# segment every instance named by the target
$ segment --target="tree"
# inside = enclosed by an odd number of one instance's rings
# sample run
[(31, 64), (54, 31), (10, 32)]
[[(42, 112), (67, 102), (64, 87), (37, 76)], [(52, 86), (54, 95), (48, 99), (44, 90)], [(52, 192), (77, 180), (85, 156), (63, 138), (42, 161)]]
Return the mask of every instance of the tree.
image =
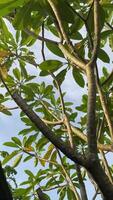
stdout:
[[(112, 56), (108, 54), (107, 46), (113, 51), (113, 20), (112, 9), (113, 5), (111, 0), (85, 0), (41, 0), (16, 0), (0, 0), (0, 58), (1, 62), (0, 67), (0, 85), (3, 90), (0, 95), (0, 111), (7, 115), (11, 116), (15, 108), (20, 115), (20, 118), (27, 128), (20, 130), (18, 136), (11, 137), (11, 141), (4, 142), (4, 145), (12, 148), (12, 153), (8, 153), (7, 148), (6, 151), (1, 151), (0, 180), (0, 196), (1, 200), (13, 200), (50, 199), (47, 192), (57, 190), (58, 198), (61, 200), (65, 198), (69, 199), (88, 200), (87, 191), (84, 183), (86, 179), (90, 179), (95, 189), (94, 200), (99, 193), (102, 199), (107, 200), (111, 200), (113, 195), (113, 168), (108, 162), (106, 156), (108, 153), (113, 151), (113, 122), (112, 115), (113, 97), (112, 93), (113, 83), (113, 71), (106, 67), (107, 63), (112, 66)], [(79, 101), (79, 106), (76, 105), (76, 101), (70, 102), (65, 98), (66, 94), (62, 89), (63, 81), (67, 81), (66, 75), (71, 72), (76, 85), (80, 86), (83, 92), (82, 101)], [(14, 175), (20, 172), (15, 168), (23, 162), (33, 163), (34, 160), (34, 165), (31, 169), (25, 169), (28, 179), (19, 184)], [(37, 40), (41, 41), (41, 52), (43, 60), (39, 63), (37, 54), (39, 50), (38, 46), (34, 53), (31, 47), (35, 44)], [(15, 30), (15, 35), (9, 31), (8, 20)], [(16, 103), (16, 107), (7, 107), (5, 102)], [(51, 59), (46, 59), (47, 51), (52, 52)], [(46, 83), (45, 76), (52, 80), (51, 84)], [(9, 161), (14, 158), (14, 163), (12, 167)], [(42, 84), (38, 80), (39, 75), (43, 80)], [(37, 174), (33, 173), (33, 167), (37, 170)], [(31, 73), (34, 66), (36, 73)], [(49, 39), (51, 33), (53, 39)], [(53, 60), (53, 54), (57, 57)], [(30, 63), (31, 69), (27, 68)], [(79, 91), (75, 88), (74, 93)], [(49, 37), (45, 37), (47, 32)], [(69, 81), (73, 81), (70, 77)]]

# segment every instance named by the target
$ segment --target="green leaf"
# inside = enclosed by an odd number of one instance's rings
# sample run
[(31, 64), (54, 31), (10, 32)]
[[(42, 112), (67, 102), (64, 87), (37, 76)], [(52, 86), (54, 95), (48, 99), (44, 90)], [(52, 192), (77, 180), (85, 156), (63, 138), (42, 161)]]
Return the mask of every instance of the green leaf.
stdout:
[[(60, 86), (62, 84), (64, 80), (66, 75), (67, 69), (62, 70), (59, 74), (56, 75), (56, 79), (58, 82)], [(53, 82), (55, 86), (56, 88), (57, 86), (55, 80)]]
[(23, 27), (28, 27), (26, 26), (30, 23), (31, 19), (32, 4), (33, 1), (31, 1), (29, 2), (19, 10), (19, 13), (17, 10), (17, 13), (13, 23), (16, 28), (16, 29), (21, 30), (25, 28)]
[(6, 42), (12, 45), (16, 48), (16, 45), (15, 40), (12, 33), (10, 32), (9, 31), (7, 26), (4, 20), (1, 18), (0, 21), (0, 26), (2, 30), (2, 35), (5, 41)]
[(16, 79), (20, 81), (21, 76), (20, 72), (18, 68), (14, 68), (16, 69), (13, 69), (13, 73), (16, 78)]
[(105, 39), (111, 35), (113, 34), (113, 30), (106, 30), (108, 31), (103, 31), (101, 34), (101, 39)]
[(26, 188), (16, 188), (14, 191), (14, 196), (16, 197), (25, 195), (27, 192)]
[(72, 190), (69, 189), (71, 188), (67, 188), (67, 196), (68, 200), (71, 200), (75, 198), (75, 196)]
[(2, 163), (4, 165), (8, 162), (14, 157), (18, 154), (19, 150), (15, 150), (17, 151), (13, 151), (12, 153), (5, 157), (5, 158)]
[[(110, 35), (109, 40), (109, 45), (113, 52), (113, 35)], [(113, 30), (112, 31), (113, 33)]]
[(48, 148), (48, 149), (45, 154), (43, 158), (45, 160), (41, 160), (42, 167), (43, 166), (45, 166), (46, 160), (50, 160), (49, 159), (54, 148), (54, 147), (51, 143), (49, 147)]
[(37, 135), (33, 135), (29, 136), (29, 137), (25, 143), (24, 146), (26, 146), (26, 147), (31, 145), (34, 140), (35, 142)]
[(63, 57), (64, 59), (64, 56), (62, 52), (58, 47), (58, 45), (50, 42), (46, 42), (46, 45), (49, 50), (54, 54), (60, 57)]
[(110, 61), (110, 59), (108, 55), (103, 49), (99, 49), (99, 51), (98, 58), (104, 62), (109, 63)]
[(48, 60), (43, 62), (39, 65), (39, 67), (40, 69), (46, 71), (55, 71), (59, 69), (62, 65), (63, 63), (61, 61), (55, 60)]
[(21, 146), (22, 144), (20, 140), (18, 140), (20, 139), (16, 137), (12, 137), (12, 139), (17, 145)]
[[(65, 22), (72, 23), (73, 20), (74, 22), (75, 16), (75, 15), (73, 11), (68, 5), (65, 0), (61, 0), (56, 2), (58, 3), (57, 6), (59, 7), (59, 11), (62, 19), (64, 23)], [(61, 10), (63, 9), (66, 11)]]
[(75, 81), (80, 87), (84, 87), (85, 83), (85, 82), (82, 75), (79, 71), (79, 70), (75, 68), (72, 70), (73, 76), (73, 77)]
[(19, 146), (12, 142), (5, 142), (3, 145), (11, 147), (15, 147), (14, 148)]
[(104, 76), (107, 77), (109, 74), (106, 68), (107, 67), (103, 67), (102, 71)]
[(46, 76), (50, 75), (48, 71), (41, 71), (39, 75), (42, 76)]
[(53, 86), (52, 85), (48, 85), (45, 90), (44, 93), (44, 97), (48, 95), (52, 92)]
[(3, 16), (9, 13), (19, 6), (21, 6), (26, 2), (28, 1), (26, 0), (0, 0), (0, 16)]
[(54, 162), (56, 162), (57, 156), (57, 151), (55, 150), (52, 154), (50, 160)]
[(35, 178), (34, 174), (29, 170), (25, 170), (25, 173), (30, 177), (33, 179)]
[(23, 156), (22, 154), (21, 154), (17, 156), (14, 161), (12, 165), (13, 168), (17, 167), (21, 161), (21, 160)]
[(13, 115), (12, 114), (9, 110), (5, 109), (1, 111), (3, 113), (9, 116)]

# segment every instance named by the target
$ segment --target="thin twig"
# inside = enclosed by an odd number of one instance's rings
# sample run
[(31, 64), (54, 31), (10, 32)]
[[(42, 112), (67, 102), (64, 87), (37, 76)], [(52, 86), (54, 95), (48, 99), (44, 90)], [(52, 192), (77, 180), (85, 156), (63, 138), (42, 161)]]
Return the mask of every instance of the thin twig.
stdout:
[(31, 36), (32, 36), (37, 39), (41, 41), (49, 42), (57, 45), (59, 44), (59, 42), (52, 40), (51, 40), (47, 38), (43, 38), (43, 37), (36, 34), (32, 31), (28, 29), (25, 29), (24, 32)]
[(107, 160), (103, 151), (101, 150), (100, 149), (100, 153), (103, 164), (105, 168), (106, 173), (109, 178), (109, 179), (113, 185), (113, 178), (108, 164)]
[(58, 154), (60, 159), (62, 168), (66, 176), (66, 178), (74, 193), (77, 200), (80, 200), (80, 197), (72, 181), (65, 168), (63, 164), (62, 157), (58, 149), (57, 150)]

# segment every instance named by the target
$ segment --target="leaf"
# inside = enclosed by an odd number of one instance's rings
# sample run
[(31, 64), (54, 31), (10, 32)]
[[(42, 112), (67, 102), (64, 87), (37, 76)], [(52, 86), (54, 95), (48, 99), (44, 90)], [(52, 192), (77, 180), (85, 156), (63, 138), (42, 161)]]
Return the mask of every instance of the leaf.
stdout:
[(62, 52), (58, 47), (58, 45), (50, 42), (46, 42), (46, 45), (49, 50), (54, 54), (60, 57), (63, 57), (64, 59), (64, 56)]
[(101, 32), (101, 39), (105, 39), (111, 35), (113, 34), (113, 30), (109, 30)]
[(75, 81), (80, 87), (84, 87), (85, 83), (82, 75), (79, 71), (78, 69), (74, 68), (72, 71), (73, 77)]
[[(73, 23), (71, 22), (75, 20), (75, 16), (73, 11), (68, 5), (65, 0), (60, 0), (59, 2), (59, 0), (55, 2), (59, 3), (57, 5), (59, 8), (59, 10), (62, 20), (69, 23)], [(63, 8), (64, 10), (65, 11), (62, 10)]]
[(20, 72), (18, 68), (14, 68), (16, 69), (13, 69), (13, 73), (16, 79), (20, 81), (21, 76)]
[(5, 109), (4, 108), (1, 112), (9, 116), (13, 115), (12, 114), (9, 110)]
[[(0, 18), (0, 27), (2, 31), (2, 35), (4, 42), (9, 44), (13, 45), (14, 48), (17, 48), (15, 41), (15, 40), (12, 33), (10, 32), (9, 31), (7, 26), (5, 22), (6, 21), (2, 19), (4, 18)], [(10, 51), (9, 55), (12, 54)], [(10, 49), (6, 50), (9, 51), (9, 50)]]
[(27, 1), (25, 0), (16, 0), (18, 1), (12, 0), (0, 0), (0, 16), (3, 16), (11, 12), (12, 11), (14, 10), (12, 9), (18, 8), (16, 7), (21, 6)]
[[(56, 75), (56, 79), (58, 82), (60, 86), (62, 84), (64, 80), (66, 75), (67, 69), (62, 70), (59, 74)], [(55, 80), (53, 82), (55, 86), (56, 88), (57, 86)]]
[(14, 196), (18, 198), (18, 196), (22, 196), (26, 194), (27, 192), (26, 188), (16, 188), (14, 191)]
[(54, 148), (53, 144), (51, 144), (48, 148), (48, 149), (45, 154), (43, 158), (44, 160), (39, 159), (41, 160), (42, 167), (43, 165), (44, 167), (47, 159), (48, 161)]
[(54, 162), (56, 162), (57, 156), (57, 151), (55, 150), (52, 154), (50, 160)]
[(0, 73), (3, 79), (7, 79), (8, 75), (7, 69), (5, 65), (1, 67), (0, 68)]
[(19, 138), (15, 137), (12, 137), (12, 140), (17, 144), (20, 146), (22, 145), (21, 140), (20, 142)]
[[(113, 35), (110, 35), (109, 40), (109, 45), (113, 52)], [(113, 30), (112, 31), (113, 33)]]
[(2, 163), (4, 165), (8, 162), (14, 157), (18, 154), (19, 150), (15, 150), (17, 151), (13, 151), (12, 153), (5, 157), (5, 158)]
[(34, 1), (30, 1), (26, 4), (24, 4), (26, 5), (22, 7), (19, 11), (20, 12), (17, 12), (16, 16), (13, 23), (15, 28), (19, 30), (25, 29), (23, 28), (26, 27), (27, 29), (27, 26), (31, 20), (31, 16), (32, 6), (32, 2)]
[(55, 71), (59, 69), (62, 65), (63, 63), (61, 61), (55, 60), (48, 60), (43, 62), (39, 65), (39, 67), (40, 69), (46, 71), (53, 71), (54, 70)]
[(11, 55), (11, 52), (3, 50), (0, 50), (0, 58), (5, 58), (10, 55)]
[(30, 177), (33, 179), (35, 178), (34, 174), (29, 170), (25, 170), (25, 173)]
[(26, 146), (24, 147), (27, 147), (31, 145), (34, 140), (35, 142), (37, 135), (32, 135), (30, 136), (29, 136), (27, 140), (24, 145)]
[(14, 148), (19, 146), (12, 142), (5, 142), (3, 145), (11, 147), (15, 147)]
[(107, 63), (111, 62), (110, 61), (110, 59), (108, 55), (103, 49), (99, 49), (98, 58), (104, 62)]
[(15, 159), (12, 165), (13, 168), (17, 167), (21, 161), (21, 160), (23, 156), (22, 154), (20, 155), (18, 155)]
[(28, 78), (28, 74), (26, 69), (25, 66), (25, 62), (19, 59), (19, 61), (21, 72), (22, 77), (26, 78), (27, 79)]
[(44, 97), (48, 95), (52, 92), (53, 86), (52, 85), (48, 85), (45, 90), (44, 93)]
[(67, 196), (68, 200), (71, 200), (75, 198), (75, 195), (73, 191), (71, 190), (69, 189), (71, 188), (67, 188)]

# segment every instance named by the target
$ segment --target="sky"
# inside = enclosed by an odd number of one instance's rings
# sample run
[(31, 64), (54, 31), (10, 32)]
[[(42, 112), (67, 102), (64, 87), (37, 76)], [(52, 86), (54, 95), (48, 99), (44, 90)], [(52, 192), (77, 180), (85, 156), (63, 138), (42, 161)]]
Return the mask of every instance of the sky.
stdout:
[[(1, 149), (6, 150), (6, 146), (1, 145), (5, 142), (10, 140), (12, 136), (17, 136), (19, 131), (23, 129), (25, 126), (20, 119), (19, 114), (17, 110), (12, 111), (13, 115), (10, 117), (0, 113), (0, 135), (1, 133), (0, 141)], [(65, 80), (62, 86), (63, 91), (65, 91), (67, 92), (66, 96), (66, 100), (68, 101), (72, 101), (77, 106), (80, 104), (83, 93), (88, 91), (87, 90), (86, 87), (82, 89), (76, 84), (75, 83), (72, 77), (71, 70), (67, 75)], [(24, 173), (24, 169), (29, 168), (33, 169), (35, 172), (38, 170), (31, 167), (31, 163), (34, 164), (31, 162), (29, 163), (27, 162), (18, 167), (17, 168), (18, 173), (17, 178), (18, 182), (24, 181), (23, 180), (23, 178), (26, 177)], [(35, 53), (37, 60), (37, 61), (39, 64), (42, 60), (42, 55), (40, 54), (41, 44), (38, 40), (31, 48)], [(88, 180), (86, 183), (86, 186), (89, 199), (90, 200), (91, 200), (91, 196), (93, 195), (94, 191), (94, 190)], [(54, 55), (47, 50), (46, 53), (46, 58), (49, 59), (60, 59)], [(38, 82), (45, 81), (48, 85), (51, 82), (50, 77), (44, 78), (38, 77), (37, 80)], [(27, 67), (31, 74), (39, 73), (35, 68), (31, 67), (31, 65), (28, 65)], [(58, 200), (58, 196), (55, 191), (54, 192), (50, 192), (51, 196), (51, 199), (55, 199)], [(47, 32), (46, 33), (46, 37), (50, 39), (54, 39), (54, 37)], [(14, 30), (8, 22), (8, 26), (12, 33), (15, 34), (15, 32)], [(111, 56), (111, 52), (108, 46), (105, 47)], [(110, 70), (112, 69), (112, 65), (105, 64), (109, 67), (109, 71)], [(103, 62), (99, 61), (99, 65), (103, 66)], [(12, 151), (12, 149), (11, 148), (7, 148), (8, 151)], [(109, 161), (112, 162), (110, 158), (110, 156), (108, 156)], [(100, 196), (99, 198), (98, 196), (97, 200), (101, 200)], [(99, 71), (100, 75), (101, 73), (101, 68)]]

